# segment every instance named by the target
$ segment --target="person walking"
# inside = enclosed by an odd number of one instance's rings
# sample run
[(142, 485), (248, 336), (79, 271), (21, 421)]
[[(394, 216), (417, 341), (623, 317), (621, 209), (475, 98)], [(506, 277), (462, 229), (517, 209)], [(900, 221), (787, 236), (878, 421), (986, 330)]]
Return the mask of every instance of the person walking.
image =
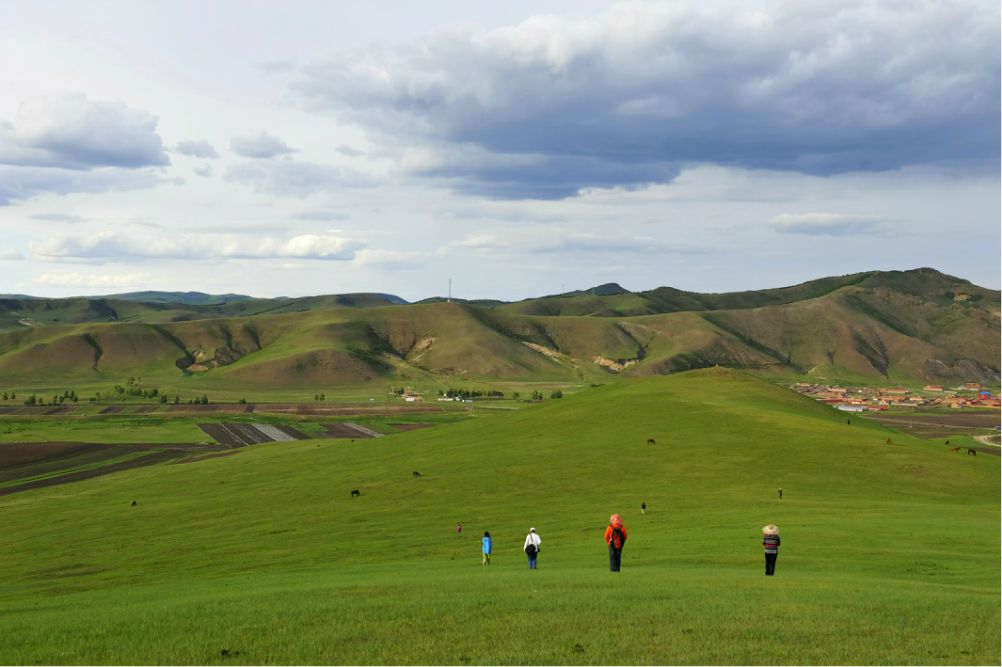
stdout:
[(492, 540), (489, 532), (485, 530), (482, 540), (482, 564), (486, 566), (490, 565), (492, 549)]
[(456, 529), (457, 535), (461, 535), (463, 528), (461, 522), (457, 522)]
[(620, 515), (614, 513), (610, 518), (608, 527), (605, 532), (605, 541), (607, 542), (609, 551), (610, 571), (615, 572), (619, 572), (621, 567), (622, 549), (627, 539), (627, 532), (625, 527), (622, 522)]
[(765, 572), (767, 576), (773, 576), (775, 571), (775, 567), (778, 554), (778, 550), (781, 541), (778, 527), (772, 523), (762, 528), (763, 536), (763, 542), (766, 570)]
[(642, 514), (642, 515), (646, 514), (646, 509), (647, 507), (646, 502), (642, 502), (641, 506)]
[(784, 489), (780, 488), (778, 490), (778, 496), (780, 500), (783, 498), (783, 490)]
[(526, 537), (523, 549), (527, 556), (529, 569), (537, 569), (537, 560), (540, 549), (541, 540), (533, 526)]

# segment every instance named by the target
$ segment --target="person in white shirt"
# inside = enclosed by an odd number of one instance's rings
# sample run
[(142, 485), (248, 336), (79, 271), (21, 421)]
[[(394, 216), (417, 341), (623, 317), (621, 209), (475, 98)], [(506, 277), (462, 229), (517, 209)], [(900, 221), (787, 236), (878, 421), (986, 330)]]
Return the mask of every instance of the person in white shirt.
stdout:
[(527, 556), (529, 569), (537, 569), (537, 559), (540, 548), (541, 539), (536, 532), (536, 528), (532, 527), (527, 535), (523, 548)]

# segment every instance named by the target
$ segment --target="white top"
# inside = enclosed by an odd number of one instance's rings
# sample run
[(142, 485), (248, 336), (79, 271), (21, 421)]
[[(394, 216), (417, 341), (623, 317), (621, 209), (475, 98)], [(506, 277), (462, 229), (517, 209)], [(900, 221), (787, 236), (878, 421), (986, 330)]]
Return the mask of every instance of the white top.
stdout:
[(527, 536), (524, 543), (523, 550), (531, 543), (535, 545), (538, 552), (540, 550), (540, 546), (541, 540), (537, 533), (530, 532)]

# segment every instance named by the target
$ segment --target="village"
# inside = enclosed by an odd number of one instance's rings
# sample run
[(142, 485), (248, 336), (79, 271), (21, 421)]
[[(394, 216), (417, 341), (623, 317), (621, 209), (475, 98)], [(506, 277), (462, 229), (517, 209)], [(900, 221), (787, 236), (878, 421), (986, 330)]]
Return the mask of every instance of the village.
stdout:
[(793, 390), (847, 412), (882, 411), (892, 408), (930, 408), (943, 407), (952, 409), (1000, 407), (1000, 400), (997, 394), (993, 395), (992, 391), (977, 383), (968, 383), (952, 388), (945, 388), (939, 385), (930, 384), (923, 387), (921, 391), (914, 391), (899, 387), (849, 387), (799, 382), (789, 386)]

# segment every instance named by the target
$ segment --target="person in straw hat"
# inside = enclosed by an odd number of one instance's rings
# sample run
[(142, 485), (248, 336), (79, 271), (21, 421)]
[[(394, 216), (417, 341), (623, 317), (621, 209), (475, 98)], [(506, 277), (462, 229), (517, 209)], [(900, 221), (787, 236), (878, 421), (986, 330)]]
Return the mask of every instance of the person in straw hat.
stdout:
[(778, 554), (778, 550), (781, 541), (778, 527), (772, 523), (762, 528), (763, 536), (762, 542), (764, 549), (767, 576), (773, 576), (775, 571), (775, 567)]
[(619, 573), (621, 565), (622, 550), (627, 538), (627, 532), (619, 514), (613, 514), (610, 518), (608, 527), (605, 532), (605, 541), (607, 542), (609, 550), (610, 571)]

